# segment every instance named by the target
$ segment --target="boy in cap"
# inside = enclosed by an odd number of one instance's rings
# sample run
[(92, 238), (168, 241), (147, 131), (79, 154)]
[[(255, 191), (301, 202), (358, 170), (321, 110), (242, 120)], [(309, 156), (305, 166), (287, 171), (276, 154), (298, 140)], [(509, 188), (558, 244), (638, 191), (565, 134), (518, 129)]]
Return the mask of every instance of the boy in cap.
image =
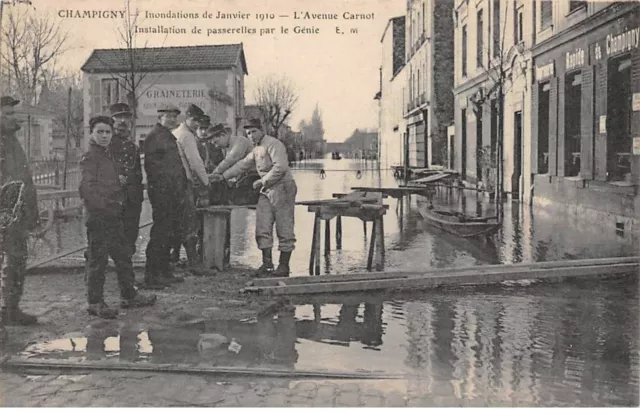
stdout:
[[(209, 181), (204, 163), (198, 150), (198, 140), (196, 134), (200, 118), (206, 114), (197, 106), (192, 104), (187, 108), (185, 121), (173, 131), (178, 147), (187, 179), (187, 183), (183, 213), (181, 244), (185, 246), (188, 262), (188, 268), (191, 273), (198, 275), (206, 274), (206, 270), (202, 269), (197, 253), (197, 241), (198, 225), (195, 202), (195, 190), (199, 185), (208, 188)], [(179, 254), (180, 243), (172, 246)]]
[(118, 103), (110, 107), (110, 114), (114, 124), (114, 133), (109, 148), (114, 160), (117, 164), (120, 182), (124, 189), (125, 199), (123, 205), (123, 216), (125, 235), (132, 256), (136, 250), (136, 243), (139, 232), (139, 223), (143, 200), (142, 171), (140, 156), (140, 152), (131, 135), (133, 115), (128, 104), (124, 103)]
[[(256, 229), (255, 233), (258, 246), (262, 251), (262, 264), (255, 276), (289, 276), (290, 272), (289, 265), (291, 254), (295, 247), (294, 220), (295, 199), (297, 191), (297, 187), (289, 167), (285, 146), (277, 139), (265, 134), (260, 119), (251, 119), (245, 126), (247, 133), (254, 144), (253, 150), (243, 159), (236, 163), (222, 174), (223, 179), (229, 180), (238, 176), (252, 168), (256, 168), (261, 178), (253, 183), (254, 189), (260, 189), (260, 195), (256, 212)], [(278, 267), (274, 272), (272, 259), (273, 231), (274, 221), (279, 242), (280, 257)]]
[(31, 325), (37, 323), (37, 318), (20, 310), (19, 303), (22, 295), (26, 270), (28, 232), (34, 229), (38, 222), (37, 196), (25, 153), (16, 136), (16, 132), (21, 128), (20, 123), (15, 115), (15, 107), (20, 101), (8, 96), (1, 96), (0, 104), (0, 186), (15, 180), (23, 182), (25, 195), (23, 216), (17, 223), (10, 227), (5, 235), (3, 250), (6, 256), (5, 279), (5, 301), (2, 319), (5, 324), (12, 325)]
[(98, 116), (90, 119), (89, 123), (90, 139), (90, 147), (81, 160), (81, 182), (79, 188), (80, 196), (84, 203), (87, 213), (86, 223), (89, 247), (88, 252), (87, 278), (89, 314), (112, 320), (117, 316), (118, 310), (109, 307), (104, 300), (105, 272), (109, 256), (114, 260), (120, 292), (122, 307), (141, 307), (154, 305), (157, 297), (152, 294), (142, 294), (135, 289), (135, 278), (130, 250), (125, 241), (124, 227), (122, 219), (122, 208), (125, 198), (124, 190), (121, 185), (117, 166), (108, 150), (113, 132), (113, 120), (106, 116)]
[(174, 105), (164, 105), (158, 109), (158, 121), (145, 139), (144, 151), (145, 157), (144, 165), (147, 176), (148, 194), (152, 209), (153, 224), (150, 233), (150, 240), (146, 249), (146, 261), (145, 284), (148, 288), (157, 289), (162, 289), (174, 282), (184, 280), (173, 275), (170, 268), (170, 249), (174, 240), (179, 240), (180, 232), (180, 223), (187, 184), (187, 179), (180, 156), (176, 140), (171, 131), (177, 125), (177, 117), (181, 111)]

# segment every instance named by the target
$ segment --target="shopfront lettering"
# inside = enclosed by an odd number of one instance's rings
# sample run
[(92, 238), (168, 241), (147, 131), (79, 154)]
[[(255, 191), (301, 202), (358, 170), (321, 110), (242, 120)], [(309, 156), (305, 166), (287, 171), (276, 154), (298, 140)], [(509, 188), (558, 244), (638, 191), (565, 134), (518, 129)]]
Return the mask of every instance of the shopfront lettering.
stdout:
[(580, 48), (576, 50), (571, 52), (567, 52), (565, 56), (565, 63), (567, 71), (584, 66), (585, 62), (585, 53), (584, 49)]
[(161, 89), (157, 90), (151, 90), (146, 92), (146, 97), (150, 99), (177, 98), (177, 99), (186, 98), (204, 98), (206, 95), (206, 91), (202, 89), (192, 90), (188, 89), (182, 90), (170, 90)]
[(605, 40), (606, 46), (606, 51), (609, 56), (627, 52), (637, 48), (640, 44), (640, 28), (635, 28), (616, 35), (608, 35)]
[(538, 81), (542, 81), (548, 78), (549, 78), (553, 77), (555, 73), (554, 69), (554, 62), (551, 62), (545, 65), (536, 67), (536, 80)]
[(193, 104), (197, 105), (207, 113), (210, 109), (209, 87), (205, 84), (158, 84), (149, 86), (143, 85), (139, 88), (145, 92), (139, 97), (139, 107), (142, 115), (151, 116), (155, 116), (158, 108), (163, 105), (170, 104), (178, 106), (184, 112), (189, 105)]

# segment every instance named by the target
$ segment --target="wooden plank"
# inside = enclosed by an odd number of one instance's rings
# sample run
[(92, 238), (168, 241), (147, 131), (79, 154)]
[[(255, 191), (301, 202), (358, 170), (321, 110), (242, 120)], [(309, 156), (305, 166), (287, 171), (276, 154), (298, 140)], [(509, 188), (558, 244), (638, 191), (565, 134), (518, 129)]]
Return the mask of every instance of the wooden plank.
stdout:
[(376, 261), (376, 270), (380, 271), (384, 268), (385, 256), (386, 255), (385, 248), (384, 227), (383, 220), (383, 216), (380, 216), (378, 220), (377, 219), (378, 224), (376, 230), (377, 234)]
[(215, 267), (220, 271), (224, 271), (225, 248), (227, 220), (227, 214), (223, 211), (205, 211), (203, 221), (203, 263), (204, 267), (209, 268)]
[(213, 205), (211, 206), (204, 207), (196, 209), (199, 212), (210, 212), (214, 213), (219, 212), (230, 212), (235, 209), (255, 209), (257, 205)]
[(321, 259), (320, 257), (321, 229), (321, 219), (319, 214), (316, 214), (314, 221), (314, 228), (317, 228), (317, 232), (315, 233), (314, 246), (314, 275), (320, 275), (320, 263)]
[(37, 197), (38, 201), (53, 200), (57, 200), (65, 198), (70, 198), (79, 197), (79, 192), (76, 188), (75, 190), (52, 190), (37, 192)]
[(396, 278), (338, 282), (278, 286), (256, 287), (246, 287), (243, 291), (272, 295), (301, 295), (358, 291), (359, 292), (377, 290), (399, 290), (432, 288), (449, 285), (483, 285), (499, 283), (506, 281), (529, 280), (561, 280), (571, 277), (588, 277), (598, 275), (608, 275), (637, 272), (638, 268), (638, 263), (625, 263), (621, 264), (597, 265), (578, 267), (567, 267), (540, 269), (526, 269), (502, 271), (498, 271), (481, 275), (471, 275), (467, 273), (460, 275), (418, 277), (408, 278)]
[(341, 248), (342, 250), (342, 222), (341, 217), (339, 214), (336, 218), (336, 249), (340, 250)]
[[(377, 221), (373, 221), (371, 234), (370, 245), (368, 255), (367, 266), (367, 270), (371, 272), (372, 266), (372, 262), (373, 262), (376, 245), (377, 231), (376, 232), (377, 226)], [(365, 221), (365, 225), (366, 227), (366, 223)]]
[[(79, 252), (86, 250), (88, 247), (87, 243), (83, 245), (68, 249), (47, 257), (31, 262), (26, 265), (26, 269), (29, 270), (64, 257)], [(154, 222), (150, 221), (140, 225), (139, 229), (142, 229), (151, 225)]]
[(631, 264), (640, 264), (640, 257), (620, 257), (578, 260), (566, 260), (531, 263), (505, 264), (499, 264), (439, 269), (430, 269), (422, 271), (392, 271), (382, 272), (322, 275), (317, 277), (301, 276), (295, 276), (284, 278), (268, 278), (256, 279), (248, 283), (254, 286), (266, 286), (277, 285), (281, 281), (287, 284), (304, 284), (353, 281), (382, 279), (426, 277), (440, 275), (445, 276), (458, 274), (463, 275), (483, 275), (487, 273), (524, 270), (551, 269), (565, 267), (580, 267), (602, 265)]
[[(312, 237), (312, 241), (310, 253), (309, 270), (309, 275), (314, 275), (315, 257), (315, 245), (317, 240), (316, 236), (319, 231), (317, 226), (317, 222), (314, 217), (314, 224)], [(318, 215), (317, 213), (316, 216)]]
[(325, 256), (330, 255), (331, 247), (331, 221), (329, 220), (325, 220), (325, 239), (324, 244)]

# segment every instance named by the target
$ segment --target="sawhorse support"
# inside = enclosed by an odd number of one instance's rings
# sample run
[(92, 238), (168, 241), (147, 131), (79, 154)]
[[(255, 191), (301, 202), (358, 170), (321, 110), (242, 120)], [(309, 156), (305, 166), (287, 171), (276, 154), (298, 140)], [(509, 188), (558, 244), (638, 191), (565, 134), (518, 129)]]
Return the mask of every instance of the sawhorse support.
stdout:
[(234, 209), (243, 208), (251, 208), (254, 206), (211, 206), (203, 208), (199, 208), (198, 213), (202, 215), (202, 237), (201, 241), (202, 253), (202, 263), (205, 268), (215, 268), (219, 271), (222, 271), (229, 267), (230, 263), (231, 221), (231, 214)]

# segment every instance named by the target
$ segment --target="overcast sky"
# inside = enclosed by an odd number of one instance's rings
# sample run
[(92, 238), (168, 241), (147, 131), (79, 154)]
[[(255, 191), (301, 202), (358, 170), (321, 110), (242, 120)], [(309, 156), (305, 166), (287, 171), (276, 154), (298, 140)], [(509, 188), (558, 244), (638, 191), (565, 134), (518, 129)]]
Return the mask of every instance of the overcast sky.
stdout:
[[(296, 130), (301, 119), (309, 119), (316, 104), (321, 108), (327, 141), (343, 141), (357, 128), (377, 128), (377, 102), (373, 98), (378, 88), (381, 47), (380, 38), (389, 18), (405, 14), (406, 0), (273, 0), (257, 2), (253, 0), (131, 0), (139, 10), (157, 13), (177, 12), (202, 14), (207, 11), (216, 15), (218, 11), (225, 13), (251, 13), (250, 19), (243, 20), (197, 19), (148, 19), (141, 21), (140, 26), (173, 26), (187, 29), (187, 35), (141, 35), (138, 41), (140, 46), (177, 46), (203, 44), (243, 43), (248, 67), (245, 95), (248, 103), (253, 103), (253, 89), (257, 79), (270, 73), (284, 74), (290, 77), (299, 90), (299, 101), (290, 123)], [(114, 28), (122, 22), (116, 19), (94, 19), (60, 18), (59, 13), (89, 10), (124, 10), (124, 0), (32, 0), (39, 13), (53, 13), (71, 33), (71, 49), (64, 57), (63, 64), (74, 70), (80, 68), (93, 49), (121, 47)], [(255, 28), (276, 28), (275, 35), (206, 35), (206, 28), (244, 26)], [(306, 12), (314, 13), (338, 13), (339, 20), (293, 20), (293, 12)], [(354, 14), (374, 13), (374, 18), (369, 20), (345, 20), (342, 15), (346, 12)], [(321, 34), (292, 34), (294, 26), (316, 27)], [(273, 20), (257, 21), (255, 13), (273, 13), (277, 17)], [(190, 33), (195, 24), (204, 32), (198, 36)], [(280, 34), (280, 26), (289, 27), (289, 35)], [(348, 34), (350, 28), (357, 28), (358, 34)], [(336, 34), (336, 25), (346, 34)]]

